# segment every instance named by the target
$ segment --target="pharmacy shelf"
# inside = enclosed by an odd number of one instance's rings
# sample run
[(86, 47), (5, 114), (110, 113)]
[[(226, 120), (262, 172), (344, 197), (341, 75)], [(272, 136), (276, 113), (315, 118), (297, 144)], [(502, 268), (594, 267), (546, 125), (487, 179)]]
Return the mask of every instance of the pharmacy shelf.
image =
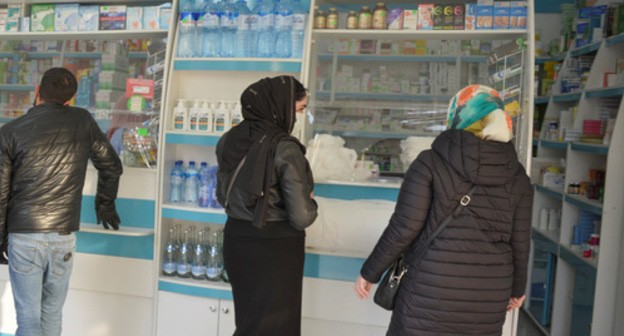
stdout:
[(574, 205), (583, 210), (602, 216), (603, 205), (597, 200), (588, 199), (584, 196), (572, 194), (566, 194), (563, 199), (568, 203)]
[(560, 201), (563, 199), (563, 192), (560, 190), (539, 185), (535, 185), (536, 190), (541, 193), (547, 196)]
[(325, 129), (319, 128), (314, 130), (314, 134), (329, 134), (344, 137), (348, 137), (376, 139), (405, 139), (411, 136), (427, 136), (434, 137), (439, 133), (432, 133), (434, 132), (420, 134), (415, 132), (407, 133), (385, 132), (362, 131), (354, 130), (343, 130)]
[(122, 236), (135, 237), (145, 237), (154, 235), (154, 230), (152, 229), (125, 226), (121, 222), (119, 229), (120, 230), (106, 229), (101, 225), (85, 223), (80, 223), (80, 232), (84, 232), (101, 234)]
[(165, 138), (165, 142), (168, 144), (182, 144), (189, 145), (212, 146), (216, 146), (217, 143), (221, 135), (211, 134), (198, 134), (198, 132), (192, 131), (166, 131)]
[(210, 224), (225, 224), (227, 217), (223, 209), (205, 208), (201, 208), (197, 206), (185, 205), (182, 203), (168, 203), (162, 205), (162, 218), (176, 219), (199, 222)]
[(559, 248), (559, 244), (558, 240), (559, 240), (560, 230), (551, 230), (553, 231), (544, 230), (534, 227), (532, 229), (532, 235), (534, 239), (537, 238), (544, 246), (550, 252), (554, 254), (558, 254)]
[(534, 104), (547, 104), (549, 102), (550, 96), (538, 96), (534, 98)]
[(585, 96), (588, 98), (602, 98), (621, 97), (624, 93), (624, 86), (620, 86), (616, 87), (612, 87), (592, 89), (585, 90)]
[(595, 279), (596, 274), (596, 270), (598, 262), (598, 258), (584, 258), (581, 251), (566, 244), (561, 244), (560, 255), (559, 253), (560, 258), (565, 261), (577, 270), (585, 271), (588, 275), (593, 276)]
[(199, 297), (204, 297), (222, 299), (232, 300), (231, 285), (223, 281), (216, 281), (202, 280), (190, 278), (181, 278), (173, 276), (169, 277), (160, 275), (158, 279), (158, 288), (159, 290), (183, 294)]
[[(423, 94), (419, 95), (384, 93), (358, 93), (336, 92), (334, 97), (335, 99), (356, 100), (380, 100), (403, 101), (433, 102), (442, 102), (446, 103), (453, 97), (446, 95), (435, 95)], [(317, 91), (315, 96), (319, 99), (327, 99), (331, 97), (331, 92), (327, 91)]]
[(34, 85), (11, 84), (0, 84), (0, 91), (21, 92), (27, 92), (34, 91), (35, 87)]
[(330, 61), (334, 59), (334, 57), (341, 61), (370, 62), (380, 61), (397, 62), (456, 62), (458, 59), (463, 62), (470, 63), (483, 63), (487, 62), (487, 56), (460, 56), (438, 55), (372, 55), (350, 54), (349, 55), (343, 54), (320, 54), (317, 58), (321, 61)]
[(612, 36), (606, 39), (606, 46), (613, 46), (619, 44), (624, 43), (624, 33), (620, 33), (619, 35)]
[(572, 143), (571, 144), (571, 149), (576, 151), (590, 153), (603, 155), (607, 155), (609, 150), (609, 145), (593, 144), (578, 142), (574, 142)]
[(174, 70), (205, 71), (253, 71), (276, 72), (299, 73), (301, 70), (302, 59), (267, 58), (176, 58), (173, 63)]
[(595, 52), (599, 49), (602, 43), (602, 41), (597, 41), (581, 47), (569, 50), (569, 53), (571, 57), (577, 57)]
[(543, 138), (540, 142), (541, 146), (548, 148), (556, 149), (561, 150), (566, 150), (568, 145), (568, 142), (559, 141), (547, 140), (543, 140)]
[(557, 94), (553, 95), (553, 102), (559, 103), (568, 102), (578, 102), (582, 96), (582, 92), (571, 92), (569, 93)]
[(500, 40), (511, 40), (522, 37), (526, 37), (527, 31), (523, 29), (519, 30), (374, 30), (370, 29), (364, 30), (338, 29), (315, 29), (313, 32), (313, 37), (318, 38), (330, 38), (334, 39), (345, 38), (376, 39), (438, 39), (461, 40), (493, 39)]
[(87, 31), (65, 32), (14, 32), (0, 33), (0, 39), (5, 40), (104, 40), (127, 39), (137, 39), (160, 38), (167, 37), (168, 30), (107, 30), (101, 31)]

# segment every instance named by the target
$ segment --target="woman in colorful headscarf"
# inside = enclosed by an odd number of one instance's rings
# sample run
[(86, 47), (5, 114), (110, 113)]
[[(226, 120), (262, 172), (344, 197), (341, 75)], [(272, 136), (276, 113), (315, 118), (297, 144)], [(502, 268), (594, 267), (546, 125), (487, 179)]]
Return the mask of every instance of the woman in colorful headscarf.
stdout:
[(307, 104), (307, 93), (302, 84), (289, 75), (272, 78), (265, 78), (249, 86), (241, 95), (242, 114), (244, 121), (223, 135), (217, 145), (216, 153), (218, 162), (217, 183), (217, 196), (228, 217), (224, 231), (224, 263), (231, 284), (235, 310), (236, 335), (300, 335), (305, 228), (312, 224), (317, 215), (317, 205), (313, 198), (313, 180), (310, 168), (304, 155), (305, 149), (297, 139), (291, 136), (297, 113), (302, 113)]
[[(524, 300), (530, 239), (532, 191), (529, 179), (518, 160), (512, 142), (512, 122), (497, 91), (485, 86), (472, 85), (463, 89), (451, 100), (448, 113), (448, 128), (435, 139), (430, 150), (423, 151), (411, 165), (405, 176), (393, 215), (374, 249), (364, 264), (355, 285), (356, 294), (361, 298), (368, 297), (372, 284), (379, 281), (385, 269), (403, 254), (407, 268), (396, 297), (388, 335), (500, 335), (507, 311), (519, 307)], [(458, 213), (432, 242), (419, 262), (415, 252), (458, 205), (460, 200), (474, 186), (471, 202)]]

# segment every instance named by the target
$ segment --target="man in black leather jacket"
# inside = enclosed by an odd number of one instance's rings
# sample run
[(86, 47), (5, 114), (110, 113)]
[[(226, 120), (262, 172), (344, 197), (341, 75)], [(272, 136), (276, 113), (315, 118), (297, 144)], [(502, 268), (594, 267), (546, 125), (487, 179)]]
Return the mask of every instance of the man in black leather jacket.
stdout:
[(41, 335), (61, 335), (61, 312), (67, 293), (72, 267), (76, 240), (74, 231), (79, 231), (82, 191), (89, 158), (99, 173), (95, 203), (98, 222), (102, 222), (105, 228), (119, 229), (119, 218), (116, 212), (115, 203), (122, 166), (119, 158), (91, 115), (87, 110), (66, 105), (76, 92), (77, 84), (74, 74), (63, 68), (52, 68), (45, 72), (35, 92), (35, 105), (25, 115), (10, 122), (0, 129), (0, 237), (5, 237), (1, 250), (6, 251), (8, 242), (8, 264), (16, 311), (18, 328), (16, 335), (36, 336)]

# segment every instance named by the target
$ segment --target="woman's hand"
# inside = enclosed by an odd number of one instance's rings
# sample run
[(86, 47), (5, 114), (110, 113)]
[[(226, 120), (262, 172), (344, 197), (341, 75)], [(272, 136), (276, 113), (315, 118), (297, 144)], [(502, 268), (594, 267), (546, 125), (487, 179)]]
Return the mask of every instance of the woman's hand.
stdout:
[(370, 293), (372, 286), (372, 284), (366, 280), (360, 275), (357, 279), (355, 283), (354, 290), (357, 296), (361, 299), (367, 299)]
[(513, 298), (515, 297), (510, 298), (509, 303), (507, 307), (507, 311), (510, 311), (517, 308), (521, 307), (524, 301), (526, 296), (524, 294), (523, 296), (518, 298)]

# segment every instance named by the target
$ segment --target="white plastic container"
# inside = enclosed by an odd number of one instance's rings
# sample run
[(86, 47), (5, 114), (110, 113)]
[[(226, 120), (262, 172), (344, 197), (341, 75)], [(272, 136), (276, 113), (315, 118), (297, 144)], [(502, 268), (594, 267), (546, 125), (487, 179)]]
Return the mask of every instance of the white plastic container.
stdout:
[(186, 106), (186, 99), (178, 99), (178, 104), (173, 110), (173, 126), (172, 124), (174, 130), (184, 130), (188, 129), (188, 110)]
[(198, 129), (198, 120), (200, 112), (200, 107), (201, 101), (197, 99), (196, 99), (193, 104), (189, 111), (189, 121), (188, 123), (189, 127), (188, 129), (192, 131), (197, 131)]
[(234, 127), (241, 123), (243, 120), (241, 105), (239, 102), (234, 102), (233, 104), (232, 102), (233, 108), (231, 114), (231, 127)]
[(213, 124), (214, 122), (214, 115), (212, 107), (210, 101), (204, 101), (201, 106), (199, 111), (198, 122), (198, 131), (204, 133), (214, 133), (214, 128)]
[(231, 117), (230, 110), (228, 107), (228, 102), (222, 101), (216, 103), (217, 105), (215, 108), (216, 112), (214, 118), (214, 133), (219, 134), (223, 134), (231, 128)]

